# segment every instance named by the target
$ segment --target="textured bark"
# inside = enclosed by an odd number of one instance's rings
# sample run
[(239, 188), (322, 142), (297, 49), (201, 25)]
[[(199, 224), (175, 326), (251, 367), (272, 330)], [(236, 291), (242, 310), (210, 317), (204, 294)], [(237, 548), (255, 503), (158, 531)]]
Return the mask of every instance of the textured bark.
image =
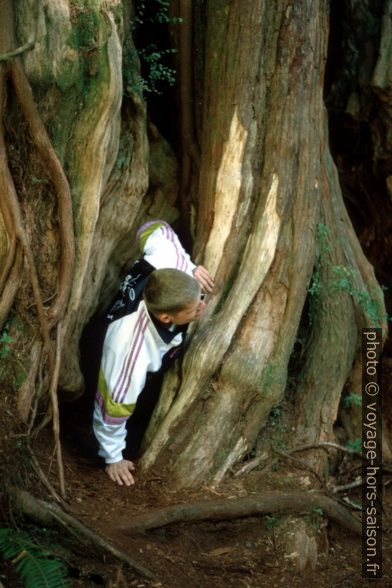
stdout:
[[(375, 299), (380, 312), (380, 326), (386, 327), (383, 295), (363, 254), (344, 208), (337, 173), (329, 151), (323, 89), (328, 32), (328, 4), (323, 2), (276, 2), (272, 6), (262, 2), (220, 2), (207, 2), (201, 167), (198, 182), (196, 249), (199, 259), (217, 276), (218, 294), (209, 302), (207, 316), (200, 322), (178, 378), (171, 374), (150, 430), (150, 443), (141, 463), (145, 469), (159, 465), (177, 485), (199, 484), (201, 480), (219, 481), (233, 465), (251, 450), (273, 407), (282, 401), (287, 390), (287, 372), (308, 291), (312, 270), (320, 253), (316, 237), (317, 226), (327, 226), (329, 249), (323, 256), (324, 267), (320, 295), (317, 299), (317, 318), (308, 330), (301, 373), (297, 373), (296, 400), (291, 411), (296, 417), (289, 439), (332, 440), (341, 395), (348, 377), (357, 366), (360, 330), (373, 321), (348, 291), (332, 291), (333, 270), (337, 266), (351, 268), (355, 288)], [(318, 456), (318, 466), (323, 469), (323, 456)]]
[[(346, 433), (358, 434), (358, 413), (340, 410), (341, 394), (360, 378), (359, 343), (362, 326), (386, 326), (383, 295), (371, 266), (363, 254), (343, 201), (338, 173), (330, 153), (327, 114), (323, 99), (329, 26), (329, 4), (323, 1), (203, 0), (177, 3), (186, 21), (179, 40), (182, 164), (182, 208), (191, 212), (183, 224), (193, 227), (194, 257), (216, 275), (217, 291), (209, 300), (206, 315), (195, 328), (186, 358), (167, 375), (160, 402), (152, 421), (141, 466), (163, 470), (176, 486), (218, 481), (256, 445), (268, 453), (269, 414), (284, 399), (289, 427), (284, 435), (285, 444), (334, 440), (338, 414), (344, 414)], [(78, 350), (81, 331), (91, 315), (110, 300), (125, 265), (137, 254), (133, 241), (136, 227), (145, 220), (160, 216), (171, 222), (177, 217), (178, 165), (172, 150), (148, 118), (138, 82), (138, 61), (131, 36), (132, 12), (131, 1), (97, 0), (87, 2), (46, 0), (40, 4), (36, 20), (32, 3), (22, 0), (15, 4), (17, 38), (3, 45), (3, 52), (29, 43), (31, 32), (38, 28), (34, 48), (20, 55), (35, 104), (70, 185), (74, 220), (75, 262), (58, 338), (63, 351), (59, 379), (63, 399), (79, 397), (83, 389)], [(50, 308), (56, 301), (63, 238), (59, 207), (54, 195), (59, 188), (34, 139), (26, 140), (21, 104), (26, 96), (9, 87), (4, 109), (4, 145), (0, 158), (5, 177), (8, 163), (20, 212), (20, 225), (27, 232), (43, 302), (42, 316), (50, 321)], [(30, 281), (23, 265), (19, 240), (15, 238), (13, 216), (3, 207), (0, 228), (1, 284), (0, 319), (5, 319), (13, 300), (14, 312), (7, 325), (28, 377), (19, 391), (18, 407), (22, 420), (34, 420), (37, 404), (52, 392), (41, 340), (33, 340), (38, 328), (38, 316), (31, 309)], [(386, 68), (390, 51), (390, 5), (377, 2), (379, 57), (368, 62), (367, 80), (382, 107), (371, 123), (375, 172), (390, 189), (389, 149), (390, 83)], [(335, 286), (337, 267), (349, 271), (351, 291)], [(368, 299), (378, 314), (377, 321), (353, 293), (354, 289)], [(60, 357), (53, 355), (51, 372), (57, 377)], [(325, 454), (316, 454), (318, 472), (325, 464)], [(389, 438), (385, 434), (385, 451), (388, 458)], [(193, 54), (193, 72), (188, 69)]]
[[(131, 35), (131, 2), (39, 2), (37, 18), (35, 12), (36, 6), (22, 1), (14, 5), (18, 39), (3, 42), (2, 54), (17, 45), (25, 45), (35, 27), (38, 31), (34, 48), (22, 54), (23, 67), (15, 69), (15, 85), (20, 94), (10, 91), (5, 111), (6, 131), (8, 144), (21, 123), (21, 114), (16, 105), (19, 101), (29, 120), (42, 120), (49, 131), (56, 151), (49, 159), (43, 156), (50, 150), (43, 127), (32, 126), (32, 138), (38, 149), (28, 143), (12, 149), (8, 154), (12, 172), (21, 209), (19, 225), (26, 227), (31, 243), (31, 252), (37, 265), (42, 298), (52, 302), (43, 311), (52, 325), (59, 316), (59, 309), (69, 304), (62, 323), (63, 343), (60, 383), (62, 397), (71, 400), (83, 392), (78, 349), (81, 332), (91, 314), (108, 302), (116, 289), (124, 266), (135, 256), (134, 235), (136, 227), (141, 221), (161, 215), (172, 222), (178, 214), (173, 205), (177, 196), (177, 164), (172, 152), (155, 128), (147, 128), (146, 106), (140, 94), (138, 62)], [(40, 361), (35, 361), (36, 351), (24, 348), (24, 342), (33, 336), (35, 325), (24, 320), (26, 305), (26, 281), (16, 269), (20, 266), (17, 244), (6, 210), (2, 210), (0, 255), (5, 267), (2, 276), (3, 293), (0, 303), (0, 318), (6, 318), (22, 280), (15, 306), (19, 320), (16, 328), (8, 327), (25, 365), (36, 366), (35, 374), (26, 380), (20, 392), (18, 404), (21, 416), (26, 419), (33, 402), (34, 383)], [(71, 236), (64, 234), (64, 217), (73, 213), (64, 210), (61, 179), (52, 163), (58, 157), (66, 172), (71, 189), (74, 220)], [(122, 68), (131, 68), (136, 83), (123, 94)], [(74, 268), (70, 267), (68, 250), (75, 234), (76, 254)], [(59, 212), (54, 211), (51, 194), (59, 192)], [(39, 161), (40, 156), (47, 164), (46, 169)], [(32, 94), (27, 84), (27, 77), (32, 87)]]

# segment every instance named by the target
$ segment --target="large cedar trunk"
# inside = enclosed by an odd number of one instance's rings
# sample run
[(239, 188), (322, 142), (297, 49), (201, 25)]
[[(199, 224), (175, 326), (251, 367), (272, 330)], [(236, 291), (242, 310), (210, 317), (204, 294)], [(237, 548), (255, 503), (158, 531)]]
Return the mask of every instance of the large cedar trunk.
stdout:
[[(200, 170), (194, 176), (196, 255), (217, 277), (218, 292), (208, 305), (207, 316), (201, 320), (181, 369), (168, 377), (150, 432), (150, 443), (142, 462), (145, 469), (159, 464), (178, 485), (199, 484), (202, 480), (217, 482), (259, 442), (260, 449), (271, 449), (262, 434), (272, 410), (285, 399), (289, 426), (283, 439), (286, 445), (332, 440), (341, 398), (347, 382), (351, 383), (350, 392), (360, 393), (360, 329), (369, 326), (382, 326), (386, 335), (385, 311), (382, 293), (359, 244), (344, 205), (337, 172), (330, 153), (323, 90), (329, 27), (328, 2), (278, 2), (271, 5), (261, 2), (206, 2), (205, 13), (194, 26), (196, 43), (205, 37), (203, 81), (195, 75), (199, 95), (203, 97), (201, 113), (196, 113), (195, 124), (200, 120)], [(301, 345), (301, 352), (290, 381), (287, 374), (291, 355)], [(361, 436), (357, 425), (350, 420), (350, 435)], [(350, 288), (339, 287), (340, 278), (349, 275)], [(372, 302), (372, 314), (354, 293)], [(323, 456), (318, 456), (317, 468), (324, 469)], [(312, 300), (307, 301), (313, 271)], [(389, 441), (385, 442), (385, 455), (390, 456)]]
[[(184, 361), (169, 373), (148, 433), (142, 468), (159, 467), (178, 486), (219, 480), (256, 445), (264, 449), (269, 413), (284, 400), (290, 424), (284, 437), (286, 444), (307, 441), (332, 440), (341, 398), (347, 384), (360, 394), (360, 336), (362, 327), (386, 326), (383, 293), (363, 253), (344, 205), (337, 171), (329, 150), (328, 124), (323, 95), (329, 28), (329, 4), (323, 0), (279, 1), (270, 3), (260, 0), (216, 0), (188, 2), (175, 3), (184, 20), (179, 38), (182, 178), (177, 184), (178, 164), (171, 148), (148, 118), (140, 84), (138, 59), (132, 38), (132, 2), (114, 0), (43, 2), (1, 0), (1, 13), (8, 15), (8, 31), (16, 24), (15, 35), (3, 35), (2, 54), (26, 43), (36, 27), (35, 45), (2, 65), (2, 186), (19, 204), (23, 240), (10, 210), (3, 204), (0, 228), (0, 255), (3, 271), (0, 315), (26, 378), (18, 393), (18, 416), (31, 427), (35, 424), (37, 402), (46, 407), (49, 388), (53, 396), (58, 378), (61, 397), (69, 400), (83, 393), (78, 348), (81, 333), (90, 316), (109, 301), (125, 265), (136, 255), (132, 239), (139, 222), (160, 216), (171, 222), (179, 216), (175, 207), (179, 193), (184, 225), (190, 225), (194, 240), (194, 257), (216, 276), (217, 290), (209, 302), (206, 315), (196, 327)], [(68, 184), (72, 202), (75, 254), (64, 279), (61, 257), (65, 241), (56, 196), (60, 190), (50, 165), (50, 141), (64, 175), (60, 189)], [(30, 111), (22, 106), (27, 80), (22, 84), (14, 71), (26, 71), (42, 129), (48, 129), (46, 148), (39, 150)], [(33, 303), (43, 308), (41, 313), (31, 309), (31, 271), (20, 272), (23, 261), (39, 275)], [(350, 437), (358, 432), (358, 415), (353, 411), (345, 415), (345, 427)], [(382, 70), (388, 48), (384, 42), (372, 66), (376, 72)], [(61, 307), (52, 321), (48, 306), (61, 295)], [(340, 276), (348, 276), (349, 288), (338, 284)], [(10, 380), (17, 363), (8, 358)], [(392, 454), (385, 434), (385, 456)], [(324, 467), (320, 456), (316, 467)], [(57, 340), (56, 354), (50, 351)]]

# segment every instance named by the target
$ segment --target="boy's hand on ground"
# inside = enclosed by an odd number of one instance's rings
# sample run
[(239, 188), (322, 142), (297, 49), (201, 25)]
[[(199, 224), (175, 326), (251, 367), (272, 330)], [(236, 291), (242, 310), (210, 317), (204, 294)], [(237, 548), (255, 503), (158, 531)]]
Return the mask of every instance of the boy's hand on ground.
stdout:
[(212, 293), (215, 285), (214, 280), (208, 271), (204, 266), (200, 265), (193, 270), (193, 274), (196, 279), (205, 292)]
[(135, 466), (133, 462), (128, 460), (121, 460), (121, 461), (109, 464), (104, 468), (106, 472), (112, 480), (120, 485), (124, 485), (129, 486), (135, 483), (132, 473), (135, 469)]

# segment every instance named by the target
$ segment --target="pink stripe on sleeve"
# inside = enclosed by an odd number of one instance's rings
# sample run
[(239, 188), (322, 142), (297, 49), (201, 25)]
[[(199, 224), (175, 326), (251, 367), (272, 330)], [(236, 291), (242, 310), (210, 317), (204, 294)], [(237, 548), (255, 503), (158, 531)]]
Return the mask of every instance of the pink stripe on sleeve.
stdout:
[(134, 332), (134, 336), (133, 341), (128, 354), (124, 358), (122, 368), (113, 390), (113, 401), (118, 402), (122, 390), (127, 369), (130, 362), (139, 338), (141, 331), (143, 319), (143, 313), (140, 313), (135, 325)]
[(138, 344), (137, 348), (136, 348), (132, 358), (132, 361), (129, 366), (126, 376), (124, 380), (123, 392), (119, 398), (119, 403), (123, 402), (126, 396), (131, 380), (135, 366), (141, 350), (144, 339), (144, 334), (146, 330), (149, 318), (146, 316), (142, 327), (141, 336), (139, 337)]

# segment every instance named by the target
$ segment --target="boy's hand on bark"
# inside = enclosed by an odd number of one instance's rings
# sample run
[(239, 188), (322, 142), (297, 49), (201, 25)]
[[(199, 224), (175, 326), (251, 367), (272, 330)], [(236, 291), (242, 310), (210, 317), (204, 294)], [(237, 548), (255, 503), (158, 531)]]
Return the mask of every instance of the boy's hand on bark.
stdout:
[(133, 462), (128, 460), (124, 460), (110, 464), (105, 467), (106, 472), (112, 480), (120, 485), (132, 486), (135, 483), (134, 478), (131, 472), (135, 471), (135, 466)]
[(215, 284), (214, 280), (208, 271), (204, 266), (200, 265), (193, 270), (193, 274), (196, 279), (204, 291), (208, 293), (213, 293)]

